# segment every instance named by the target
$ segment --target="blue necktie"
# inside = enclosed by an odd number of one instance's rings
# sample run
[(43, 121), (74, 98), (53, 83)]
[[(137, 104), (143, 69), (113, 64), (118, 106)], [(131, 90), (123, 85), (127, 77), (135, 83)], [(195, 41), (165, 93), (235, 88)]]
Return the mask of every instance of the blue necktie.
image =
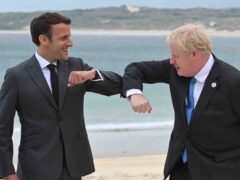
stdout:
[[(187, 98), (187, 105), (185, 111), (186, 109), (186, 112), (187, 122), (189, 126), (191, 120), (192, 112), (194, 108), (194, 95), (193, 97), (194, 89), (194, 84), (196, 83), (196, 79), (193, 77), (192, 77), (189, 84), (189, 90)], [(187, 161), (187, 156), (186, 147), (185, 147), (182, 154), (182, 159), (185, 164)]]

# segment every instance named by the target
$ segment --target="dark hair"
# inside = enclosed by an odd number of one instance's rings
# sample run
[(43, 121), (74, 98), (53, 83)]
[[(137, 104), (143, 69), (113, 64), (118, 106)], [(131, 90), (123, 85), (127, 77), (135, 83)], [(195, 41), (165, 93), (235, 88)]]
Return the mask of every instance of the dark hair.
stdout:
[(71, 20), (68, 18), (57, 13), (45, 13), (39, 16), (34, 18), (31, 23), (30, 28), (32, 39), (33, 42), (38, 46), (40, 45), (39, 38), (40, 35), (46, 35), (50, 40), (52, 35), (51, 33), (51, 29), (52, 25), (61, 24), (59, 23), (69, 24), (67, 25), (71, 24)]

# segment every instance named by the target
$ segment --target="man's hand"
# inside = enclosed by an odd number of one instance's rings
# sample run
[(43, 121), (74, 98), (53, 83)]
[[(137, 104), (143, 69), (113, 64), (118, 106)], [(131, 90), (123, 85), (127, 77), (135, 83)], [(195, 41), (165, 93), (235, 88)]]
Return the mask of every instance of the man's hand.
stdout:
[(96, 73), (96, 71), (97, 70), (93, 69), (89, 71), (72, 71), (69, 76), (68, 85), (68, 87), (71, 87), (78, 84), (81, 84), (87, 81), (87, 80), (91, 80), (95, 77)]
[(133, 111), (141, 113), (142, 111), (142, 113), (146, 112), (150, 113), (152, 110), (152, 108), (148, 100), (141, 94), (135, 94), (130, 96), (130, 100)]
[(3, 180), (19, 180), (18, 176), (15, 174), (11, 174), (13, 175), (9, 175), (3, 178)]

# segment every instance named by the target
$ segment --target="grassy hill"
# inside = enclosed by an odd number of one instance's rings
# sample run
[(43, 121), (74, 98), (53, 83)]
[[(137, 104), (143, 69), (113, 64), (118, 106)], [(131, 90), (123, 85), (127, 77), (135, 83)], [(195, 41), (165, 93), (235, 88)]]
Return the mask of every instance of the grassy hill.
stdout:
[[(216, 30), (227, 30), (231, 31), (236, 30), (240, 30), (240, 8), (220, 9), (193, 8), (189, 9), (160, 9), (145, 7), (141, 7), (124, 5), (120, 7), (97, 8), (95, 9), (83, 10), (79, 9), (66, 11), (57, 11), (71, 18), (72, 20), (72, 29), (88, 29), (119, 30), (170, 30), (186, 23), (197, 23), (202, 24), (209, 28), (212, 28)], [(28, 28), (32, 18), (44, 12), (31, 12), (27, 13), (15, 12), (10, 12), (8, 13), (0, 13), (0, 30), (22, 30)]]

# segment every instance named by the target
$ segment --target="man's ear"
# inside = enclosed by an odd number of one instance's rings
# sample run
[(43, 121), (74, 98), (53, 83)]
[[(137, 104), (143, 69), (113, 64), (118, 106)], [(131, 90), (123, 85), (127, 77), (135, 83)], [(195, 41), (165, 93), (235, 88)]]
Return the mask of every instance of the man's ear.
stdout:
[(194, 58), (196, 55), (196, 51), (193, 51), (192, 54)]
[(49, 42), (49, 38), (45, 35), (40, 35), (39, 37), (39, 41), (41, 45), (47, 45)]
[(199, 55), (197, 51), (195, 50), (193, 50), (192, 53), (193, 59), (197, 58), (198, 54)]

